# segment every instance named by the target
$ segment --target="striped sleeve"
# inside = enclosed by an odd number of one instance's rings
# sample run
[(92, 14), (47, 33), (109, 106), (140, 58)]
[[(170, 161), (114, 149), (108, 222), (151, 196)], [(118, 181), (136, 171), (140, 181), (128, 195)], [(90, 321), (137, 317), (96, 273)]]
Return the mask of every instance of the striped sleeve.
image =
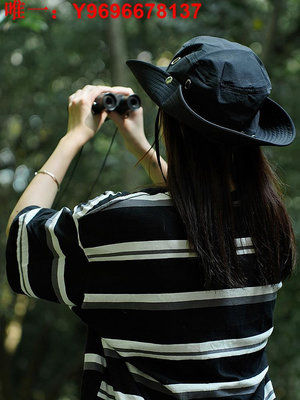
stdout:
[(14, 291), (35, 298), (39, 298), (72, 306), (81, 304), (83, 297), (85, 277), (87, 273), (87, 260), (78, 242), (77, 231), (72, 212), (68, 208), (64, 208), (59, 211), (35, 206), (30, 206), (21, 211), (14, 220), (10, 230), (6, 251), (6, 261), (8, 282)]

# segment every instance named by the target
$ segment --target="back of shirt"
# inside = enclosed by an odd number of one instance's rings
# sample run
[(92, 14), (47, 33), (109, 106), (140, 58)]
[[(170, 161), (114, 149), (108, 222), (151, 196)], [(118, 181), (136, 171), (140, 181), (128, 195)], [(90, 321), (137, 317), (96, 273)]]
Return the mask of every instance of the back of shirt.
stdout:
[[(276, 295), (281, 284), (260, 286), (256, 278), (256, 257), (251, 238), (239, 223), (239, 203), (234, 203), (237, 224), (235, 241), (237, 254), (247, 277), (247, 286), (243, 288), (204, 287), (203, 276), (196, 254), (189, 248), (184, 227), (167, 192), (149, 190), (132, 194), (107, 192), (86, 204), (76, 207), (73, 213), (66, 209), (59, 212), (31, 209), (15, 220), (8, 248), (8, 264), (16, 269), (10, 273), (12, 287), (22, 292), (22, 285), (40, 297), (68, 304), (89, 327), (84, 366), (82, 400), (110, 399), (139, 400), (197, 399), (272, 400), (275, 395), (267, 374), (268, 366), (265, 348), (273, 329), (273, 313)], [(39, 286), (36, 266), (38, 236), (49, 253), (44, 259), (51, 282), (44, 283), (44, 295)], [(21, 244), (29, 251), (29, 257), (21, 262)], [(46, 232), (41, 239), (41, 230)], [(35, 214), (31, 219), (27, 213)]]
[[(195, 253), (189, 249), (184, 227), (167, 193), (150, 191), (126, 195), (113, 195), (77, 217), (80, 242), (89, 261), (89, 270), (82, 307), (78, 314), (90, 326), (90, 337), (85, 358), (85, 375), (86, 383), (83, 387), (84, 398), (91, 399), (96, 389), (99, 398), (166, 399), (176, 398), (185, 399), (221, 398), (240, 399), (275, 399), (271, 383), (267, 377), (268, 365), (265, 349), (268, 338), (272, 334), (274, 301), (280, 285), (259, 286), (255, 274), (256, 267), (255, 254), (251, 238), (237, 222), (236, 242), (237, 254), (248, 279), (248, 286), (244, 288), (217, 288), (204, 289), (202, 272)], [(95, 387), (91, 390), (91, 382), (88, 375), (99, 376), (93, 380)], [(236, 201), (235, 208), (238, 223), (239, 205)]]

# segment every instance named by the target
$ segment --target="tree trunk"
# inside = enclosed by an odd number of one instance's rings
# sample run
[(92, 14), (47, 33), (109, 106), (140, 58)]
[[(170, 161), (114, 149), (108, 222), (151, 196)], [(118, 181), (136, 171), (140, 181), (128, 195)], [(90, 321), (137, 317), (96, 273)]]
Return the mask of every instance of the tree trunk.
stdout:
[[(125, 36), (123, 26), (123, 22), (122, 18), (109, 18), (109, 24), (108, 35), (109, 33), (108, 41), (110, 53), (110, 59), (111, 81), (113, 85), (122, 85), (126, 86), (128, 83), (128, 77), (127, 68), (125, 64), (127, 57), (127, 53)], [(113, 2), (120, 5), (119, 0)]]
[(267, 68), (272, 62), (272, 58), (274, 53), (274, 49), (277, 39), (279, 39), (279, 23), (280, 17), (285, 9), (286, 5), (286, 0), (273, 0), (268, 2), (271, 9), (269, 22), (267, 26), (267, 32), (266, 30), (265, 40), (263, 48), (262, 60)]
[[(112, 85), (123, 86), (128, 86), (129, 81), (128, 77), (129, 73), (128, 67), (126, 66), (127, 54), (126, 40), (122, 18), (110, 18), (109, 23), (109, 34), (108, 41), (110, 52), (110, 59), (111, 79)], [(124, 189), (129, 189), (132, 183), (132, 166), (130, 162), (129, 164), (127, 151), (124, 149), (119, 159), (119, 165), (122, 165), (122, 180), (124, 185)], [(123, 146), (123, 142), (118, 140), (119, 146)], [(122, 5), (119, 0), (113, 2)]]

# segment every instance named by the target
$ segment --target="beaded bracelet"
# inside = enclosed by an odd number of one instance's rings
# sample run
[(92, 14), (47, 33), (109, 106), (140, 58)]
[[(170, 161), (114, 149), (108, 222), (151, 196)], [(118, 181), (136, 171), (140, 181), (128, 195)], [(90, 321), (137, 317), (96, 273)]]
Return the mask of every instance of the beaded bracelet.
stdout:
[(55, 176), (55, 175), (48, 171), (44, 169), (45, 170), (40, 170), (36, 172), (35, 173), (35, 177), (38, 174), (44, 174), (48, 175), (53, 179), (57, 186), (57, 191), (61, 190), (60, 189), (60, 185), (56, 177)]

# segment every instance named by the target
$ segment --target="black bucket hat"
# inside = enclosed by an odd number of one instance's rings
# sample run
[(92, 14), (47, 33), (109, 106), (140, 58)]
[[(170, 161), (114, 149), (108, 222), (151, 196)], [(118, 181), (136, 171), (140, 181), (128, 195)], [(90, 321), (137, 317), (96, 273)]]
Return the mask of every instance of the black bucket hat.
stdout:
[(288, 113), (279, 105), (268, 97), (271, 91), (271, 83), (263, 63), (250, 48), (221, 38), (206, 36), (198, 36), (185, 43), (173, 58), (168, 67), (162, 68), (149, 63), (138, 60), (128, 60), (127, 64), (143, 88), (152, 100), (165, 112), (183, 124), (208, 135), (215, 140), (223, 140), (237, 143), (262, 145), (285, 146), (291, 144), (295, 137), (296, 133), (294, 125)]

